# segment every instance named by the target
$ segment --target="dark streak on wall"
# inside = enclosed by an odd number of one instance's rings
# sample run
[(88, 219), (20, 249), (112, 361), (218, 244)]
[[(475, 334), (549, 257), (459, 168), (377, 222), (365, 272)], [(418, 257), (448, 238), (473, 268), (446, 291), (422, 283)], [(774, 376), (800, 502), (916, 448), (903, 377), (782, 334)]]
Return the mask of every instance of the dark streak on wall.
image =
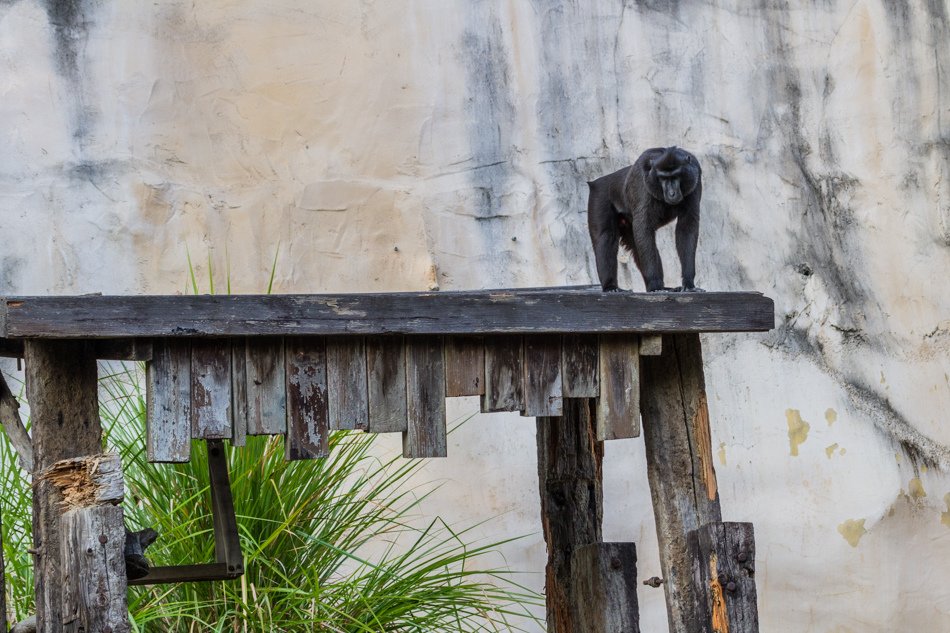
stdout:
[(91, 14), (95, 7), (96, 0), (44, 0), (48, 19), (54, 30), (54, 60), (57, 71), (69, 85), (70, 92), (77, 100), (74, 114), (74, 137), (81, 143), (89, 132), (92, 114), (83, 104), (82, 67), (82, 53), (89, 36), (88, 30), (91, 24)]

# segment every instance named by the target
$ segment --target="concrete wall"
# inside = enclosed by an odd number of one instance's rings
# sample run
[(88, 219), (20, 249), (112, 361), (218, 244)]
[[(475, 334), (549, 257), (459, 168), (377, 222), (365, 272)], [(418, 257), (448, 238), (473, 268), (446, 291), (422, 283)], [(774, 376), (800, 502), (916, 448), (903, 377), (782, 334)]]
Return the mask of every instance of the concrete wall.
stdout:
[[(277, 292), (366, 291), (589, 283), (595, 278), (585, 225), (585, 181), (627, 164), (646, 147), (677, 143), (699, 155), (706, 175), (697, 283), (711, 290), (759, 289), (776, 300), (777, 328), (768, 335), (723, 335), (705, 338), (714, 445), (725, 519), (755, 522), (759, 552), (758, 583), (763, 631), (840, 633), (950, 630), (950, 359), (950, 6), (945, 0), (741, 1), (525, 0), (272, 0), (192, 1), (0, 0), (0, 293), (157, 293), (187, 291), (189, 254), (204, 292), (212, 276), (218, 291), (261, 292), (275, 264)], [(492, 520), (485, 535), (531, 534), (504, 551), (512, 567), (542, 569), (532, 421), (497, 414), (476, 417), (450, 437), (450, 459), (429, 466), (424, 476), (446, 480), (427, 507), (452, 521)], [(624, 440), (607, 447), (606, 538), (638, 541), (643, 578), (659, 573), (641, 442)], [(642, 588), (643, 630), (662, 630), (665, 614), (660, 590)], [(669, 230), (662, 238), (668, 282), (675, 285), (677, 269)], [(449, 414), (460, 419), (478, 409), (474, 399), (453, 403)], [(643, 288), (627, 257), (621, 285)]]

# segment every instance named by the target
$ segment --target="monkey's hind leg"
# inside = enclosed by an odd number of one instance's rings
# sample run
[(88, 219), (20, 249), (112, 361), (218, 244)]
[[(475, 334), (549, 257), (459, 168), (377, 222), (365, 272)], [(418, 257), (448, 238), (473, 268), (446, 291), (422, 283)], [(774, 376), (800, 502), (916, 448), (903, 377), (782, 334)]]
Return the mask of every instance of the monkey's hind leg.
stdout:
[(606, 192), (596, 187), (591, 183), (588, 205), (588, 224), (594, 252), (598, 277), (604, 292), (620, 291), (617, 282), (618, 251), (620, 238), (617, 213)]

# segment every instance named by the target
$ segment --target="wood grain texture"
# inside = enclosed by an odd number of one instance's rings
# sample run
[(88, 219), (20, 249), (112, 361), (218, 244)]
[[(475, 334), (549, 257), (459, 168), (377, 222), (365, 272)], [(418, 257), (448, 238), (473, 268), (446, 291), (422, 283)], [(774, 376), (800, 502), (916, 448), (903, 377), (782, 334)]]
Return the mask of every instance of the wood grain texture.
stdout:
[(523, 342), (520, 336), (493, 336), (485, 339), (484, 346), (485, 370), (485, 391), (481, 399), (481, 412), (510, 411), (519, 411), (524, 409), (524, 387)]
[(191, 417), (192, 437), (199, 439), (227, 439), (232, 437), (232, 404), (231, 345), (229, 340), (197, 339), (192, 341), (191, 352)]
[(574, 565), (574, 554), (580, 547), (602, 541), (603, 487), (602, 481), (603, 443), (596, 439), (592, 399), (565, 399), (562, 417), (536, 417), (539, 485), (542, 529), (547, 549), (545, 584), (547, 627), (548, 633), (574, 633), (580, 629), (577, 601), (578, 594), (575, 588), (578, 578)]
[(327, 386), (326, 351), (325, 339), (319, 338), (288, 337), (285, 341), (287, 384), (287, 436), (285, 442), (285, 455), (288, 460), (309, 459), (329, 456), (329, 421)]
[(232, 433), (231, 440), (232, 446), (239, 447), (245, 446), (248, 427), (248, 400), (246, 362), (246, 339), (242, 338), (232, 339), (231, 350), (231, 375), (232, 379), (231, 392)]
[(562, 412), (561, 342), (559, 335), (538, 335), (524, 337), (524, 393), (525, 405), (522, 415), (531, 416), (559, 416)]
[(20, 404), (18, 399), (14, 396), (1, 372), (0, 374), (0, 425), (2, 425), (7, 437), (17, 454), (20, 466), (25, 472), (29, 473), (33, 472), (33, 451), (32, 442), (19, 413)]
[(148, 462), (180, 463), (189, 461), (191, 446), (191, 384), (190, 341), (163, 340), (155, 342), (152, 360), (146, 363), (146, 389), (147, 417), (146, 444)]
[(485, 393), (485, 378), (484, 341), (479, 337), (459, 337), (451, 336), (444, 340), (446, 397), (481, 395)]
[(576, 633), (640, 633), (637, 595), (637, 564), (636, 547), (634, 543), (609, 542), (585, 545), (574, 552), (573, 568), (576, 575), (575, 591), (578, 613)]
[(127, 584), (124, 555), (125, 533), (122, 507), (110, 505), (97, 505), (70, 510), (63, 515), (63, 529), (60, 547), (64, 564), (63, 583), (62, 628), (53, 626), (45, 630), (69, 633), (103, 632), (126, 633), (130, 630), (127, 600)]
[(602, 292), (588, 289), (573, 290), (527, 290), (320, 295), (255, 295), (8, 297), (0, 299), (5, 316), (0, 322), (0, 335), (4, 338), (91, 338), (390, 334), (489, 334), (548, 333), (765, 331), (775, 326), (773, 300), (753, 292), (667, 293)]
[(634, 335), (601, 335), (599, 343), (599, 371), (600, 395), (597, 399), (597, 424), (598, 440), (609, 440), (638, 437), (640, 433), (640, 415), (639, 338)]
[(406, 351), (403, 337), (399, 336), (390, 337), (369, 337), (366, 341), (366, 351), (368, 394), (368, 430), (375, 433), (390, 432), (405, 432), (407, 427)]
[(692, 581), (699, 600), (697, 618), (691, 630), (703, 633), (758, 633), (757, 593), (755, 579), (755, 554), (754, 531), (751, 523), (710, 523), (690, 532), (686, 538), (692, 566)]
[[(100, 454), (102, 439), (98, 397), (97, 363), (88, 345), (74, 341), (27, 341), (25, 347), (27, 397), (30, 407), (35, 472), (45, 470), (58, 460)], [(39, 630), (52, 631), (62, 622), (63, 557), (60, 545), (62, 534), (62, 494), (49, 480), (38, 480), (33, 487), (33, 534), (35, 603)]]
[(347, 337), (327, 340), (328, 399), (331, 429), (352, 430), (366, 430), (368, 426), (368, 388), (365, 343), (363, 337)]
[(246, 361), (245, 370), (247, 390), (247, 435), (274, 435), (286, 433), (286, 394), (283, 339), (265, 336), (264, 338), (248, 338), (246, 344)]
[(709, 496), (715, 487), (711, 460), (704, 464), (702, 454), (711, 455), (700, 339), (696, 334), (664, 335), (662, 356), (641, 356), (642, 377), (641, 408), (649, 481), (654, 509), (671, 633), (693, 633), (697, 597), (692, 583), (691, 566), (686, 547), (686, 534), (704, 524), (722, 521), (718, 493)]
[(413, 458), (447, 456), (447, 441), (443, 349), (441, 339), (432, 337), (409, 337), (406, 341), (406, 363), (408, 428), (403, 437), (403, 456)]
[(598, 337), (594, 335), (581, 335), (565, 334), (562, 339), (562, 389), (563, 397), (582, 398), (593, 398), (600, 396), (598, 353)]
[(657, 356), (662, 354), (662, 335), (642, 335), (640, 338), (640, 345), (639, 349), (641, 355), (650, 356)]

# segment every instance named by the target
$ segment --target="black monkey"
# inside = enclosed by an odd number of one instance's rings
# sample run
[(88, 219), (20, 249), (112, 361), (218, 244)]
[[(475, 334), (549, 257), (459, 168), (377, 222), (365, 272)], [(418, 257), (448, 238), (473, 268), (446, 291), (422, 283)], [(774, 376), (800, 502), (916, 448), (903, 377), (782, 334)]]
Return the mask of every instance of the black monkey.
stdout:
[(700, 201), (702, 189), (700, 165), (695, 156), (675, 146), (667, 148), (651, 148), (642, 153), (633, 165), (589, 182), (588, 223), (594, 250), (598, 275), (604, 291), (617, 291), (617, 264), (618, 248), (621, 243), (631, 252), (644, 280), (647, 292), (671, 289), (663, 287), (664, 278), (661, 259), (656, 244), (656, 230), (676, 219), (675, 242), (681, 265), (682, 285), (677, 291), (703, 291), (694, 285), (695, 257), (699, 231)]

